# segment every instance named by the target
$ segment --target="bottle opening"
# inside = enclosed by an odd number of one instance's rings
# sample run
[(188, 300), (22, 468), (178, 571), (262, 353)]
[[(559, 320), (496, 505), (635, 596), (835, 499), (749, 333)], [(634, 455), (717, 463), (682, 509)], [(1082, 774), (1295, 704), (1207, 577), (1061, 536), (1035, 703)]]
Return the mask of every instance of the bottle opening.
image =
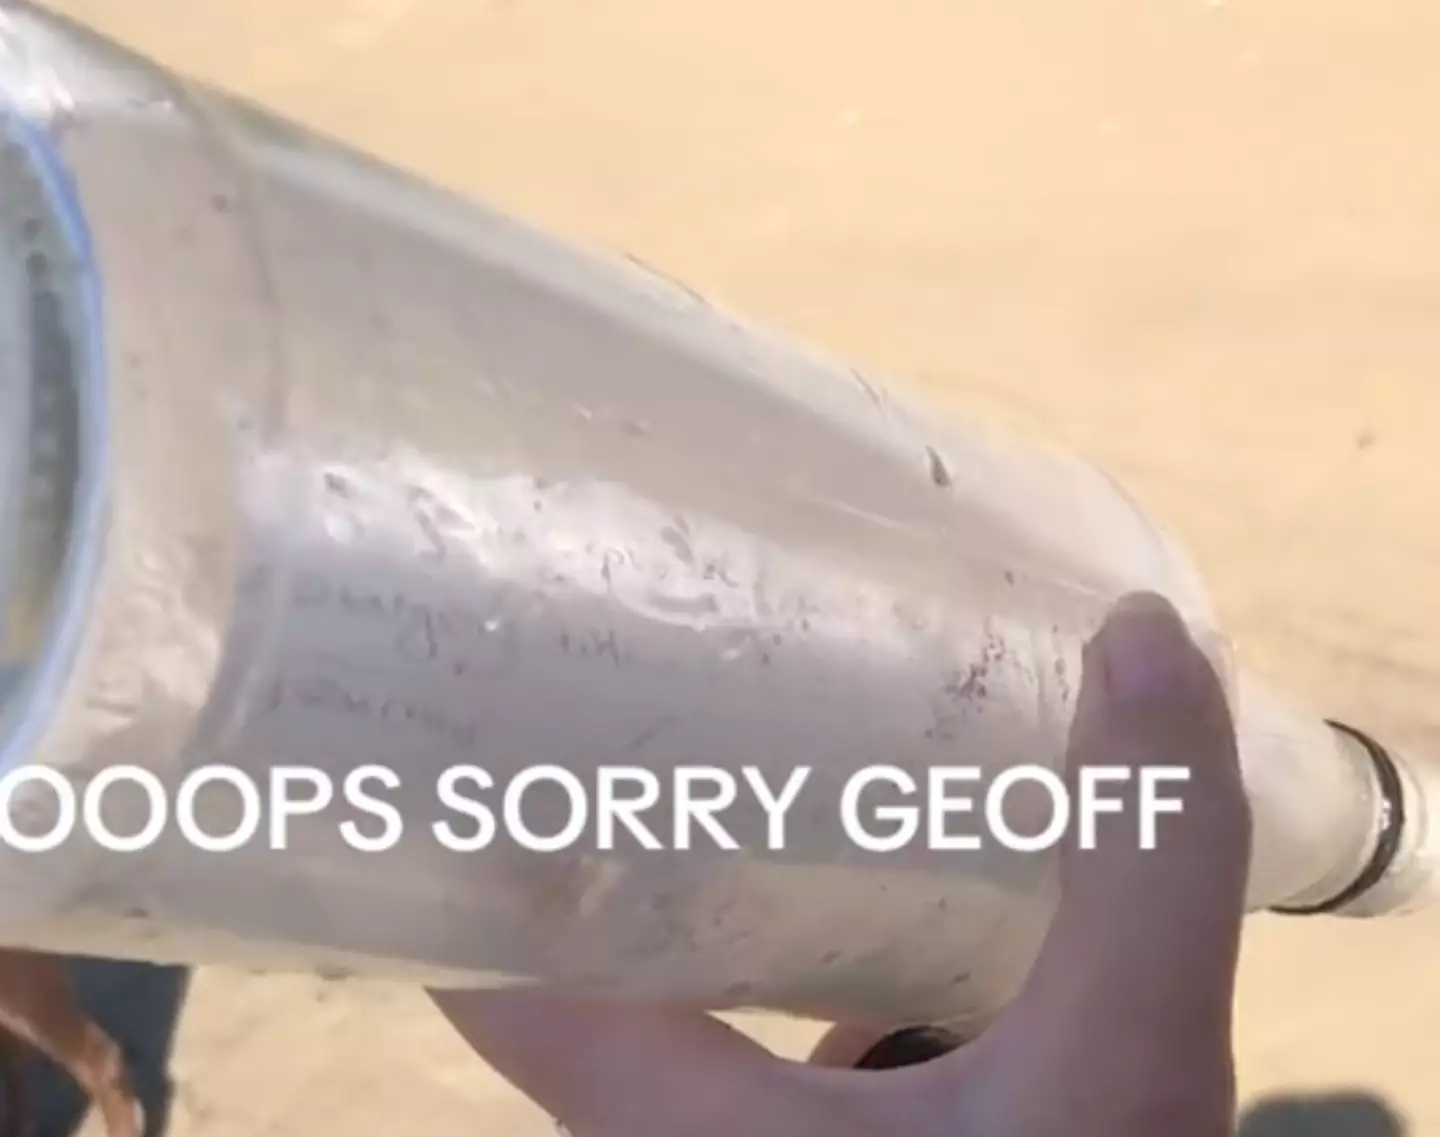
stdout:
[(9, 106), (0, 103), (0, 772), (32, 755), (41, 719), (53, 709), (79, 634), (88, 573), (97, 527), (99, 385), (90, 381), (95, 355), (90, 341), (99, 321), (92, 299), (94, 278), (79, 209), (70, 195), (50, 139)]

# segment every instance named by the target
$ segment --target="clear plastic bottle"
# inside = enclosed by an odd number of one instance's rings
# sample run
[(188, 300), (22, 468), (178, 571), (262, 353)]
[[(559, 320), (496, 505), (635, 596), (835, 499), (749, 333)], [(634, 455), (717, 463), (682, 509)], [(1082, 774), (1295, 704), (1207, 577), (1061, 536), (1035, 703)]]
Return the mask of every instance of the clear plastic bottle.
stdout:
[[(283, 852), (260, 836), (237, 851), (202, 853), (173, 825), (146, 849), (120, 854), (77, 839), (41, 855), (0, 848), (0, 935), (13, 942), (163, 959), (348, 970), (463, 984), (545, 980), (714, 1007), (757, 1006), (850, 1021), (964, 1020), (992, 1014), (1022, 978), (1053, 908), (1052, 858), (990, 847), (960, 855), (913, 844), (885, 855), (855, 850), (836, 823), (839, 789), (855, 770), (887, 762), (922, 778), (932, 765), (1061, 764), (1086, 640), (1116, 597), (1139, 588), (1166, 593), (1201, 632), (1213, 626), (1203, 587), (1186, 558), (1110, 479), (1074, 459), (923, 419), (866, 377), (776, 342), (636, 266), (593, 258), (173, 75), (24, 5), (0, 14), (0, 396), (9, 465), (3, 466), (0, 736), (6, 772), (41, 762), (83, 785), (117, 763), (143, 767), (174, 792), (197, 767), (226, 762), (264, 781), (276, 765), (322, 767), (337, 784), (367, 764), (399, 770), (400, 786), (368, 788), (400, 810), (405, 835), (384, 853), (352, 849), (337, 824), (380, 825), (345, 801), (295, 823)], [(1344, 895), (1348, 912), (1390, 911), (1427, 895), (1431, 860), (1417, 768), (1377, 759), (1369, 741), (1294, 711), (1240, 675), (1233, 692), (1256, 823), (1251, 906), (1311, 906)], [(482, 766), (500, 787), (523, 768), (550, 763), (584, 779), (617, 762), (667, 774), (686, 763), (761, 772), (777, 787), (797, 765), (813, 769), (780, 851), (765, 848), (765, 815), (741, 800), (724, 817), (746, 848), (525, 850), (510, 843), (461, 854), (437, 844), (438, 781), (455, 764)], [(55, 794), (29, 781), (8, 802), (26, 832), (56, 822)], [(192, 802), (206, 833), (234, 830), (239, 798), (219, 787)], [(106, 797), (108, 822), (122, 834), (144, 828), (149, 805), (120, 785)]]

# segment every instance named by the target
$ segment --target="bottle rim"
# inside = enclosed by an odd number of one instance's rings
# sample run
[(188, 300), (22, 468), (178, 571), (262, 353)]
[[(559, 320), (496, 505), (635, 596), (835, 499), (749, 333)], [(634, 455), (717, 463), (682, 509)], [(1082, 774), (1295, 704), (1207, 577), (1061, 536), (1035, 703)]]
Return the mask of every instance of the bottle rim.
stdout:
[(0, 75), (0, 774), (37, 757), (43, 734), (58, 705), (82, 639), (86, 606), (98, 573), (102, 541), (105, 409), (100, 350), (101, 326), (98, 275), (82, 210), (63, 163), (55, 135), (26, 110), (24, 74), (15, 68), (14, 40), (7, 40)]

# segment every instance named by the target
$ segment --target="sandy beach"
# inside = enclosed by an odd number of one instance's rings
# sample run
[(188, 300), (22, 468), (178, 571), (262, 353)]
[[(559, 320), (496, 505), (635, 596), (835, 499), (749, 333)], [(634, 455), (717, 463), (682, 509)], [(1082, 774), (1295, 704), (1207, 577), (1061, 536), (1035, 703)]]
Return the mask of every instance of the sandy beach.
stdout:
[[(637, 256), (731, 308), (921, 390), (956, 412), (1069, 446), (1118, 474), (1195, 552), (1244, 661), (1326, 714), (1366, 725), (1403, 745), (1440, 748), (1440, 465), (1434, 437), (1440, 418), (1440, 8), (1423, 0), (1347, 5), (1327, 0), (1123, 0), (1103, 5), (977, 0), (731, 0), (727, 4), (648, 0), (56, 0), (55, 5), (155, 57), (591, 246)], [(176, 1046), (172, 1137), (541, 1135), (549, 1125), (466, 1052), (419, 994), (404, 988), (210, 971), (197, 975)], [(1358, 1137), (1440, 1133), (1440, 1088), (1427, 1042), (1440, 1030), (1440, 917), (1348, 922), (1253, 920), (1242, 966), (1238, 1051), (1244, 1099), (1353, 1092), (1384, 1098), (1395, 1124), (1340, 1126)], [(800, 1051), (814, 1032), (794, 1023), (746, 1020), (780, 1049)]]

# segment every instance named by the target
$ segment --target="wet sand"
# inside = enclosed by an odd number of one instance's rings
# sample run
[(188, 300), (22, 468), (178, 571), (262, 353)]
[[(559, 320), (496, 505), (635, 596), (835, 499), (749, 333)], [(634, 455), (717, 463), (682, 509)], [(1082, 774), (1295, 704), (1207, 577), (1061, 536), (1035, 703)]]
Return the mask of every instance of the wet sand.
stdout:
[[(1440, 467), (1433, 436), (1440, 424), (1440, 9), (1423, 0), (1356, 6), (1316, 0), (1123, 0), (1102, 6), (954, 0), (679, 3), (673, 0), (202, 0), (63, 0), (57, 6), (181, 67), (577, 239), (642, 258), (735, 309), (922, 389), (964, 414), (1064, 443), (1110, 467), (1196, 551), (1245, 660), (1323, 710), (1416, 746), (1440, 747)], [(547, 1132), (542, 1120), (468, 1056), (414, 991), (209, 972), (198, 976), (178, 1043), (175, 1137), (505, 1133), (517, 1137)], [(1427, 1044), (1440, 1028), (1439, 918), (1379, 924), (1255, 921), (1248, 935), (1240, 1000), (1239, 1059), (1246, 1098), (1358, 1088), (1383, 1095), (1415, 1134), (1440, 1133), (1440, 1094)], [(802, 1047), (809, 1030), (758, 1020), (755, 1028), (788, 1051)]]

